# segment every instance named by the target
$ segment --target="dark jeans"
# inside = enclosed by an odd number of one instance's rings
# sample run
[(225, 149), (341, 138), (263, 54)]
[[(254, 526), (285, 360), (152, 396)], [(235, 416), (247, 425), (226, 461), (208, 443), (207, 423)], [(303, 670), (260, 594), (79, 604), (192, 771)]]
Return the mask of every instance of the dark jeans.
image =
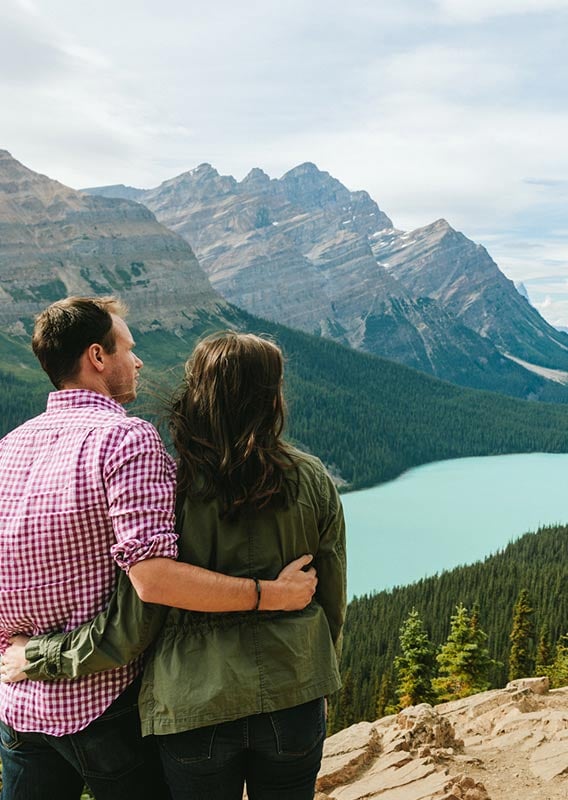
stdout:
[(0, 721), (0, 753), (3, 770), (3, 789), (0, 795), (1, 800), (79, 800), (85, 782), (98, 800), (169, 800), (170, 796), (164, 782), (160, 762), (153, 737), (142, 739), (137, 705), (138, 683), (125, 691), (102, 715), (83, 730), (73, 734), (57, 737), (39, 733), (19, 733)]
[(292, 708), (246, 717), (238, 720), (175, 734), (157, 736), (163, 767), (173, 800), (241, 800), (245, 781), (249, 800), (313, 800), (317, 774), (321, 763), (325, 728), (324, 702), (321, 698)]

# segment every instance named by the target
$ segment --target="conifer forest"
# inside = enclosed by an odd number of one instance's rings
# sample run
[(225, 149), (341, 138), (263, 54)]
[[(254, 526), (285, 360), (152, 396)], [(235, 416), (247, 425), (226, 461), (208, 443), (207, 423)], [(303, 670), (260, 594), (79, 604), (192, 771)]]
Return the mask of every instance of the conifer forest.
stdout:
[(483, 561), (444, 572), (409, 585), (352, 599), (348, 607), (341, 666), (344, 686), (332, 702), (331, 727), (332, 733), (360, 720), (372, 720), (419, 702), (441, 702), (492, 688), (499, 688), (515, 678), (548, 674), (552, 686), (566, 685), (568, 677), (568, 526), (551, 526), (529, 533)]

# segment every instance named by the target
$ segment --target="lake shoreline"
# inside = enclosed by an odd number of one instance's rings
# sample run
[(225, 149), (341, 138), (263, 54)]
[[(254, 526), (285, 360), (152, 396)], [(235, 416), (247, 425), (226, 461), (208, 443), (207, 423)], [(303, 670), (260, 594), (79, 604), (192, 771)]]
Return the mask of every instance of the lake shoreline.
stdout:
[(515, 539), (544, 525), (565, 524), (568, 520), (568, 506), (565, 477), (568, 473), (568, 454), (526, 453), (436, 461), (407, 470), (395, 479), (376, 486), (342, 493), (347, 526), (348, 572), (348, 597), (390, 589), (397, 585), (405, 585), (456, 566), (482, 560)]

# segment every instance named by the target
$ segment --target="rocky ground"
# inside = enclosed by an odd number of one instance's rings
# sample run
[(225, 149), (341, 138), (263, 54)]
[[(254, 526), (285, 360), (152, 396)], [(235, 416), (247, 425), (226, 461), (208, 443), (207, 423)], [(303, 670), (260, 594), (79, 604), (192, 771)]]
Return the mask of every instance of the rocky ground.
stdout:
[(425, 704), (406, 709), (398, 715), (387, 717), (373, 723), (361, 722), (327, 739), (315, 800), (362, 800), (367, 797), (385, 800), (543, 800), (568, 800), (568, 687), (549, 691), (547, 678), (536, 678), (513, 682), (504, 689), (491, 691), (433, 708)]

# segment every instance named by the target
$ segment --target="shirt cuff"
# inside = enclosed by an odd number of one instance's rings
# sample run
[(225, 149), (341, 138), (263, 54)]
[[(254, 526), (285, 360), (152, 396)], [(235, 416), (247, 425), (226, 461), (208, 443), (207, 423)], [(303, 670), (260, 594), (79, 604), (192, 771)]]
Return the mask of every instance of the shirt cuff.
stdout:
[(177, 540), (178, 536), (174, 533), (169, 533), (165, 534), (158, 534), (148, 541), (144, 541), (134, 538), (130, 539), (114, 544), (111, 548), (111, 554), (118, 566), (128, 573), (130, 567), (139, 562), (151, 558), (170, 558), (175, 560), (178, 555)]
[(64, 632), (59, 634), (52, 634), (47, 638), (40, 636), (31, 638), (25, 648), (25, 654), (26, 658), (30, 663), (24, 670), (27, 678), (33, 680), (54, 678), (58, 676), (61, 671), (61, 665), (62, 647), (65, 636)]

